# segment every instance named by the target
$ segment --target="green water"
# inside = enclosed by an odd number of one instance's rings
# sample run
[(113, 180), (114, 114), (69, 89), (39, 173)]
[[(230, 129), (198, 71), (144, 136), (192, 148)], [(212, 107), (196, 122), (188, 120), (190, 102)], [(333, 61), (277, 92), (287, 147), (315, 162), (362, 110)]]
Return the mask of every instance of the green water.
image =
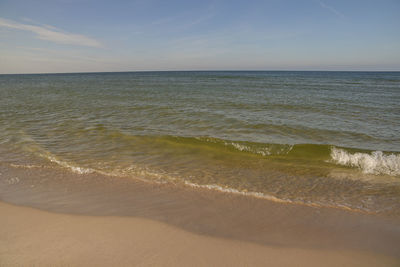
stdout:
[(96, 172), (111, 176), (121, 176), (161, 182), (176, 183), (284, 201), (326, 206), (343, 207), (376, 213), (383, 212), (400, 215), (400, 73), (326, 72), (146, 72), (142, 73), (110, 73), (31, 75), (0, 75), (0, 161), (11, 166), (46, 168), (61, 168), (80, 173)]

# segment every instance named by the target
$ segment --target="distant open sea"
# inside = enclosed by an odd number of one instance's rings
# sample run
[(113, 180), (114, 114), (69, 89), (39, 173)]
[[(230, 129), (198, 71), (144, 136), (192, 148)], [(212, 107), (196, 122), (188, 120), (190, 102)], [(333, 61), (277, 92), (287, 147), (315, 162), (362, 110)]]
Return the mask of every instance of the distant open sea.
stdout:
[(284, 202), (316, 206), (326, 206), (373, 213), (382, 213), (400, 216), (400, 72), (237, 72), (151, 72), (0, 75), (0, 163), (9, 167), (62, 169), (81, 174), (94, 172), (108, 176), (111, 180), (115, 176), (215, 190)]

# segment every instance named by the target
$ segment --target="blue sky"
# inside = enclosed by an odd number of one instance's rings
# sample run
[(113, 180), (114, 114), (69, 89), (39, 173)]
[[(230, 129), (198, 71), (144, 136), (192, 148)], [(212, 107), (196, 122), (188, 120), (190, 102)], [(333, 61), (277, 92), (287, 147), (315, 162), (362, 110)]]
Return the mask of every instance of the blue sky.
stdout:
[(400, 0), (355, 1), (349, 0), (296, 0), (232, 1), (217, 0), (213, 1), (177, 1), (139, 0), (135, 1), (69, 0), (0, 0), (0, 73), (81, 72), (153, 70), (395, 70), (400, 71)]

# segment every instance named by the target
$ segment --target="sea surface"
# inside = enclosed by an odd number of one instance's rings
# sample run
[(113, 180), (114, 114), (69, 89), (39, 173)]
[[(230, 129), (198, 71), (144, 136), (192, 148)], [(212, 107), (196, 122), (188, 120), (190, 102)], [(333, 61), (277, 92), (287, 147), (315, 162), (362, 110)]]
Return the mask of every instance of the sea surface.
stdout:
[[(400, 216), (400, 72), (211, 72), (148, 72), (0, 75), (0, 163), (15, 168), (46, 168), (67, 170), (78, 174), (97, 173), (113, 177), (144, 180), (156, 183), (167, 183), (244, 195), (281, 202), (315, 206), (330, 207), (370, 213)], [(16, 178), (8, 180), (10, 184), (19, 183)]]

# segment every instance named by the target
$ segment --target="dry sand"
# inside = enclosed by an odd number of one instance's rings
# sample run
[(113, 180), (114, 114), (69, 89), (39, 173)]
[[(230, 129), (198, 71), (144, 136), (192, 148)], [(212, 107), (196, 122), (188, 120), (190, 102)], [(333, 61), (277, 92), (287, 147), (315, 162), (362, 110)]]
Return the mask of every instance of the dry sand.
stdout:
[(364, 266), (400, 266), (399, 260), (387, 256), (359, 251), (346, 250), (306, 249), (302, 248), (266, 246), (247, 242), (200, 235), (196, 234), (156, 221), (133, 217), (101, 216), (86, 216), (52, 213), (30, 208), (0, 203), (0, 266), (179, 266)]

